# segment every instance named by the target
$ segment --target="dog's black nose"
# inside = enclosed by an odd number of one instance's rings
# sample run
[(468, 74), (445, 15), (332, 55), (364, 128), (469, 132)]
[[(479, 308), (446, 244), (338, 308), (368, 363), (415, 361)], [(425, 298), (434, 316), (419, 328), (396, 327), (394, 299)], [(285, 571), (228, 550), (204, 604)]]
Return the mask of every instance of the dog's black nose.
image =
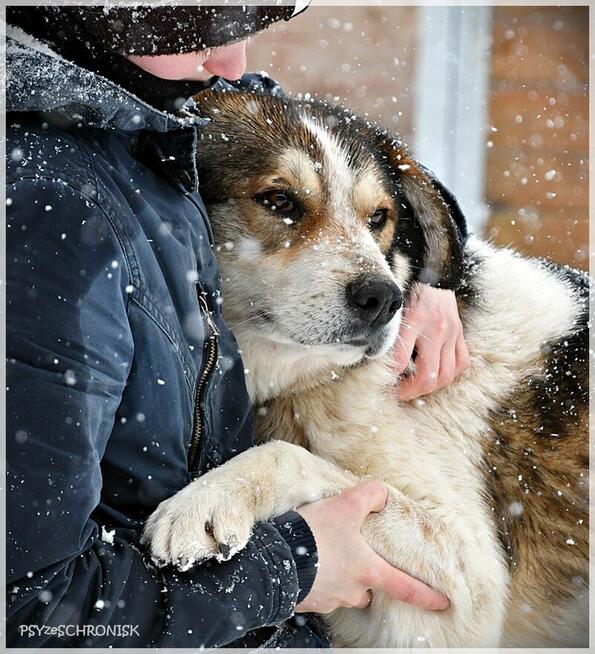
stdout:
[(347, 296), (350, 303), (360, 318), (369, 325), (380, 326), (387, 324), (402, 305), (402, 293), (396, 284), (387, 278), (373, 275), (362, 275), (347, 285)]

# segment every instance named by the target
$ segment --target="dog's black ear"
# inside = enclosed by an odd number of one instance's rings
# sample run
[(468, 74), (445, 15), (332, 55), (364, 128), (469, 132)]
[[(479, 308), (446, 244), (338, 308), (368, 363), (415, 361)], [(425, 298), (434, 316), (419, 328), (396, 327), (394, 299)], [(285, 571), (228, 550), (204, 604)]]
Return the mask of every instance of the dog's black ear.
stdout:
[(414, 228), (423, 234), (423, 253), (420, 258), (420, 269), (416, 275), (417, 279), (433, 286), (449, 289), (457, 289), (461, 282), (463, 270), (463, 247), (467, 232), (464, 215), (455, 197), (430, 171), (413, 160), (398, 141), (386, 139), (383, 144), (386, 159), (390, 164), (397, 189), (405, 198), (410, 208), (411, 218), (414, 222)]
[(436, 176), (430, 169), (418, 163), (419, 168), (431, 179), (432, 183), (449, 207), (451, 217), (454, 221), (458, 229), (461, 243), (464, 243), (468, 236), (467, 222), (463, 212), (455, 196)]
[(459, 288), (463, 271), (463, 235), (458, 227), (459, 221), (464, 225), (465, 220), (459, 205), (450, 191), (418, 165), (411, 160), (408, 168), (399, 167), (399, 183), (412, 209), (413, 220), (417, 222), (423, 233), (424, 241), (424, 253), (422, 259), (422, 267), (417, 276), (420, 281), (440, 288), (453, 289)]

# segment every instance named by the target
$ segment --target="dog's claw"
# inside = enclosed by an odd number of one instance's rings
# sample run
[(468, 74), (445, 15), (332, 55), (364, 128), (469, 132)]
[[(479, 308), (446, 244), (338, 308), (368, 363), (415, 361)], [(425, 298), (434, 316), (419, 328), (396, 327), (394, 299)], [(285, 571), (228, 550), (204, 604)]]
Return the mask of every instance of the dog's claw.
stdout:
[(218, 550), (225, 561), (229, 558), (231, 549), (229, 545), (225, 543), (219, 543), (218, 546)]

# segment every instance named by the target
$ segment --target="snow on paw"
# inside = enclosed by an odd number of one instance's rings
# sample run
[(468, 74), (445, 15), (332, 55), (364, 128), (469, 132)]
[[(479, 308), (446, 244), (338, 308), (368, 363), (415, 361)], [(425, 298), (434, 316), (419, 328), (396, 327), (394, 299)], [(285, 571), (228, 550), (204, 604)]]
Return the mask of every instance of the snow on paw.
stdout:
[(184, 571), (203, 561), (214, 558), (220, 561), (228, 560), (248, 543), (255, 520), (254, 516), (241, 492), (233, 492), (220, 483), (209, 483), (209, 473), (161, 503), (146, 523), (141, 542), (148, 545), (154, 562), (158, 565), (173, 565)]

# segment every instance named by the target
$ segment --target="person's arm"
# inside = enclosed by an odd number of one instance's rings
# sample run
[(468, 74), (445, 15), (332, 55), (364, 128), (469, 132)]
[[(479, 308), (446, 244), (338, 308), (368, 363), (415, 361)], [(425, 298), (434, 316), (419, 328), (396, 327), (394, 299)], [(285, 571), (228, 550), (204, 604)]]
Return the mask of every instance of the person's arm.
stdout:
[[(299, 593), (297, 572), (290, 548), (273, 524), (258, 524), (247, 547), (229, 562), (197, 567), (187, 573), (155, 568), (139, 546), (140, 533), (131, 529), (119, 529), (107, 536), (91, 516), (100, 501), (102, 480), (100, 462), (109, 438), (132, 360), (133, 344), (127, 313), (128, 262), (107, 216), (86, 192), (54, 180), (38, 178), (20, 180), (8, 186), (9, 206), (7, 280), (7, 639), (10, 646), (214, 646), (229, 643), (249, 630), (282, 621), (292, 614)], [(101, 625), (92, 631), (84, 625)]]

